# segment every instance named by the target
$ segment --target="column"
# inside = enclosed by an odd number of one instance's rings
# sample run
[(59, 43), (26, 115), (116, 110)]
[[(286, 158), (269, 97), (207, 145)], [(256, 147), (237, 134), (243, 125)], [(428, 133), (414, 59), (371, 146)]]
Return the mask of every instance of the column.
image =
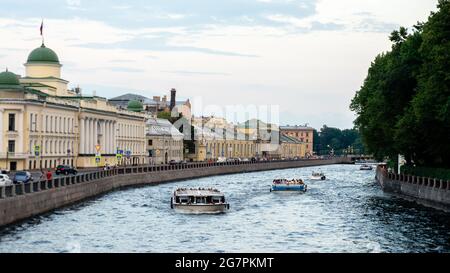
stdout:
[(117, 140), (117, 126), (118, 128), (117, 122), (113, 122), (112, 131), (112, 135), (111, 133), (112, 137), (113, 149), (114, 150), (116, 149), (118, 145)]
[(107, 135), (106, 130), (107, 126), (107, 122), (108, 121), (104, 120), (102, 121), (101, 122), (101, 129), (102, 137), (100, 145), (101, 145), (101, 149), (102, 153), (107, 153), (106, 144), (107, 143), (106, 139)]
[(92, 152), (92, 146), (93, 142), (92, 137), (93, 126), (92, 128), (93, 123), (91, 118), (89, 118), (88, 123), (88, 137), (87, 135), (88, 140), (87, 145), (88, 145), (86, 151), (87, 154), (91, 154)]
[[(3, 146), (3, 136), (4, 132), (3, 127), (3, 117), (4, 109), (0, 109), (0, 154), (4, 152), (6, 152), (6, 148), (4, 147)], [(5, 156), (6, 158), (6, 155)]]
[(98, 143), (98, 119), (94, 119), (94, 131), (93, 129), (94, 137), (93, 136), (94, 142), (93, 147), (94, 149), (94, 153), (96, 152), (95, 147)]
[(80, 120), (80, 141), (79, 150), (79, 154), (83, 154), (85, 153), (84, 149), (85, 141), (85, 120), (86, 119), (82, 118)]
[(19, 135), (15, 153), (25, 153), (24, 146), (24, 114), (22, 110), (21, 109), (18, 115), (18, 127), (16, 127), (18, 134)]
[(110, 123), (111, 125), (110, 121), (106, 121), (106, 128), (105, 141), (106, 139), (105, 146), (105, 150), (107, 154), (111, 154), (110, 143)]

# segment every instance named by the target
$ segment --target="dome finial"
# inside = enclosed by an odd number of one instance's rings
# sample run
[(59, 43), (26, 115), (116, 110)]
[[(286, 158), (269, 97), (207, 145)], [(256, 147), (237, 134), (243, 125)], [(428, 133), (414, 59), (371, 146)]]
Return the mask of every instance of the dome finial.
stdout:
[(8, 72), (8, 67), (6, 67), (6, 72)]

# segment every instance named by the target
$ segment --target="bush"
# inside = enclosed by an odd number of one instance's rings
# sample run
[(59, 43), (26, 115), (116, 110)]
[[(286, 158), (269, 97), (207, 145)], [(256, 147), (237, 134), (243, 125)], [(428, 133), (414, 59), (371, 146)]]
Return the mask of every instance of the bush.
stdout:
[(450, 180), (450, 169), (439, 168), (423, 167), (403, 166), (402, 165), (401, 171), (402, 173), (417, 176), (434, 178), (437, 179)]

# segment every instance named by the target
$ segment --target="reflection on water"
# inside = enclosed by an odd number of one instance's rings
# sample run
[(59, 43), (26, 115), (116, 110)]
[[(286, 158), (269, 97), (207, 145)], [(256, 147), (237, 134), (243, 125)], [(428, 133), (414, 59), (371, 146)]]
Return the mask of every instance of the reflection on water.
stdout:
[[(162, 185), (135, 188), (111, 193), (90, 201), (42, 216), (36, 217), (22, 224), (10, 227), (0, 232), (0, 252), (450, 252), (450, 214), (431, 209), (384, 194), (374, 179), (375, 171), (359, 171), (359, 166), (345, 165), (333, 165), (316, 168), (304, 168), (210, 177)], [(216, 187), (225, 193), (232, 207), (226, 214), (214, 215), (193, 215), (177, 213), (170, 209), (170, 195), (177, 186), (188, 187)], [(307, 193), (269, 193), (269, 186), (273, 178), (305, 178), (309, 189)], [(319, 169), (326, 173), (328, 181), (308, 181), (311, 172)]]

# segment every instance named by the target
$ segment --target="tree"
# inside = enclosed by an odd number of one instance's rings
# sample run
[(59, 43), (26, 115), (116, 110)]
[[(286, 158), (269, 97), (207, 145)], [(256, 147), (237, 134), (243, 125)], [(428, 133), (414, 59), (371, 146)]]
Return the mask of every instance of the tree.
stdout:
[(323, 155), (328, 154), (332, 149), (338, 154), (346, 153), (349, 147), (356, 152), (364, 153), (364, 147), (361, 141), (359, 132), (355, 129), (348, 129), (342, 130), (337, 128), (329, 127), (325, 124), (320, 130), (320, 132), (314, 129), (314, 149), (318, 154)]
[(415, 164), (433, 166), (449, 166), (450, 145), (447, 141), (450, 131), (450, 26), (450, 0), (440, 0), (438, 5), (439, 11), (430, 15), (428, 22), (416, 24), (411, 34), (404, 27), (392, 32), (390, 39), (393, 43), (391, 51), (378, 55), (371, 65), (363, 85), (352, 100), (350, 108), (358, 114), (354, 124), (361, 133), (363, 141), (371, 153), (380, 159), (387, 156), (393, 158), (398, 154), (404, 154), (408, 164)]

